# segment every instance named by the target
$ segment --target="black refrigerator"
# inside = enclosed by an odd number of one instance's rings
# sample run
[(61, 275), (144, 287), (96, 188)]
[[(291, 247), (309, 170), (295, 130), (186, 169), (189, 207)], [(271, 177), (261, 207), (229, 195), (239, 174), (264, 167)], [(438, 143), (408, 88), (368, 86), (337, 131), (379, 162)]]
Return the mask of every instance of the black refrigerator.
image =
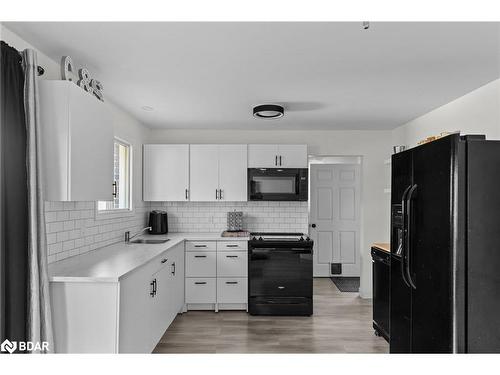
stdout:
[(483, 353), (500, 352), (500, 141), (487, 141), (484, 136), (476, 135), (462, 136), (454, 134), (391, 156), (392, 157), (391, 216), (390, 330), (390, 353)]

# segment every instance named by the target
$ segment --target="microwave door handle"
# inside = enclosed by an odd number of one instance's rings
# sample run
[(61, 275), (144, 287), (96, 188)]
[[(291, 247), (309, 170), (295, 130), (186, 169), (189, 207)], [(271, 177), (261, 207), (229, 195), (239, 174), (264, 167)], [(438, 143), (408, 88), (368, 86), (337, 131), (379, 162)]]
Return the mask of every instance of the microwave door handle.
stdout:
[(411, 276), (410, 268), (411, 244), (411, 232), (412, 204), (412, 200), (417, 189), (417, 185), (415, 183), (409, 191), (407, 197), (406, 201), (407, 205), (406, 213), (407, 217), (407, 233), (405, 239), (407, 243), (406, 248), (406, 255), (405, 253), (407, 259), (405, 269), (406, 276), (409, 283), (413, 289), (416, 289), (416, 285)]
[(404, 190), (402, 197), (402, 223), (401, 254), (401, 265), (400, 269), (402, 278), (407, 287), (411, 288), (410, 284), (406, 278), (405, 267), (406, 240), (406, 230), (407, 232), (406, 223), (406, 200), (408, 193), (411, 188), (411, 185)]

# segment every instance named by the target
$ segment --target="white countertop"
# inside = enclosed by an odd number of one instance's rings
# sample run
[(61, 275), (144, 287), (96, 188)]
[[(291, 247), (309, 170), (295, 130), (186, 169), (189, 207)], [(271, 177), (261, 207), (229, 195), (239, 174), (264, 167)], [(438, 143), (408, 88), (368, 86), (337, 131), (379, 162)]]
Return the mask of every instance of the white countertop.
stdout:
[(249, 237), (223, 237), (218, 233), (170, 233), (166, 235), (145, 235), (134, 238), (151, 238), (158, 239), (167, 238), (170, 240), (161, 244), (126, 244), (122, 242), (111, 245), (80, 255), (49, 264), (49, 280), (52, 282), (117, 282), (124, 276), (139, 267), (153, 259), (157, 256), (185, 240), (198, 241), (248, 241)]

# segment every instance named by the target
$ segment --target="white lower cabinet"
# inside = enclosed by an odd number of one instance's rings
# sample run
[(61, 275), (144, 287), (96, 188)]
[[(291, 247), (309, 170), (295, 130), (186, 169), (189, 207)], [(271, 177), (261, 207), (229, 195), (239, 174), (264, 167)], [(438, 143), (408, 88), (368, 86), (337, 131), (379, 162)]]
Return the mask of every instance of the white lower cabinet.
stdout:
[(190, 278), (186, 278), (186, 304), (216, 304), (216, 278)]
[(217, 278), (217, 300), (219, 304), (247, 304), (247, 278)]
[(216, 268), (216, 252), (186, 252), (186, 275), (189, 277), (216, 277), (217, 273)]
[(224, 252), (217, 252), (217, 277), (247, 277), (247, 266), (248, 263), (247, 258), (247, 253), (240, 251), (228, 251)]
[(77, 282), (69, 281), (51, 282), (50, 286), (54, 332), (55, 352), (63, 353), (150, 353), (155, 347), (162, 336), (177, 314), (184, 309), (184, 243), (182, 242), (166, 251), (123, 277), (117, 282), (93, 281)]
[(247, 241), (243, 240), (236, 240), (232, 241), (186, 241), (186, 298), (186, 309), (191, 310), (209, 310), (230, 309), (235, 310), (240, 309), (247, 310), (247, 270), (248, 266)]
[(119, 353), (143, 353), (152, 351), (178, 313), (182, 311), (184, 304), (184, 246), (182, 242), (137, 270), (126, 276), (120, 282), (120, 290)]

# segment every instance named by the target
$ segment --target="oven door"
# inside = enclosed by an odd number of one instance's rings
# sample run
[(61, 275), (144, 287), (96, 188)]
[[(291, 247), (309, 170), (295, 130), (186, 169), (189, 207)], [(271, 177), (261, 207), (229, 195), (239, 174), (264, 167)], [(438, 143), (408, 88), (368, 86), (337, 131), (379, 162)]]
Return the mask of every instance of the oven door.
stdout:
[(285, 168), (248, 168), (248, 199), (251, 201), (307, 201), (308, 195), (308, 168), (301, 169)]
[(249, 248), (249, 297), (295, 297), (312, 298), (313, 287), (312, 262), (312, 249), (302, 248), (289, 248), (274, 246), (270, 247)]

